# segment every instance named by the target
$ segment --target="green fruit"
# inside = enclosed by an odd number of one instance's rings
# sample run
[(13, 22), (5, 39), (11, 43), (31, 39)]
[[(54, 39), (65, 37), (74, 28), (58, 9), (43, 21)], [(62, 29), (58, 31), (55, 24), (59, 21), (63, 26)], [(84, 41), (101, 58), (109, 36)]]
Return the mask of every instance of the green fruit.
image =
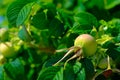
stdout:
[[(108, 65), (108, 61), (107, 58), (102, 58), (104, 59), (101, 59), (98, 65), (99, 68), (102, 69), (107, 69)], [(110, 59), (110, 64), (113, 64), (113, 62), (111, 58)]]
[(97, 49), (97, 43), (94, 38), (95, 37), (90, 36), (92, 35), (87, 34), (83, 34), (79, 36), (75, 39), (74, 46), (79, 47), (83, 49), (83, 56), (85, 57), (93, 55), (96, 51)]
[(103, 58), (105, 59), (101, 59), (98, 65), (99, 68), (102, 69), (106, 69), (108, 64), (107, 59), (108, 58)]
[(6, 41), (8, 38), (8, 29), (5, 28), (1, 28), (0, 31), (0, 41)]
[(14, 48), (11, 42), (6, 42), (4, 43), (0, 43), (0, 52), (3, 56), (8, 58), (13, 57), (16, 55)]

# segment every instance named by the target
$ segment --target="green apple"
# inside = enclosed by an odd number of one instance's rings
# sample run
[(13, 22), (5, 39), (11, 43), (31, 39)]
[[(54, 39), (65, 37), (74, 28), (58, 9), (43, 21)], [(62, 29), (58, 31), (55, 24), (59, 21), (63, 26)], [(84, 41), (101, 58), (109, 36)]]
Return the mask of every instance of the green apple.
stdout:
[(4, 43), (0, 43), (0, 52), (3, 56), (8, 58), (16, 56), (16, 53), (14, 48), (11, 42), (6, 42)]
[(83, 49), (83, 56), (85, 57), (93, 55), (96, 51), (97, 49), (97, 43), (95, 39), (93, 39), (95, 38), (88, 34), (83, 34), (79, 36), (75, 39), (74, 46), (79, 47)]

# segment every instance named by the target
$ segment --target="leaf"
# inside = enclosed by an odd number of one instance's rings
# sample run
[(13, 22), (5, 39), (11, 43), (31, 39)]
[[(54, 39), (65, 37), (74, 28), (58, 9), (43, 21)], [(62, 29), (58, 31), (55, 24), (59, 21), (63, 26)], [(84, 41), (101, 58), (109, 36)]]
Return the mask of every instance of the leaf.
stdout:
[(48, 24), (49, 24), (45, 14), (44, 12), (37, 12), (35, 16), (34, 14), (32, 21), (32, 25), (38, 29), (42, 29), (40, 30), (44, 29), (48, 29)]
[(93, 15), (89, 13), (85, 12), (82, 12), (78, 13), (74, 16), (75, 24), (76, 22), (80, 24), (79, 28), (80, 27), (79, 29), (88, 30), (93, 28), (93, 26), (97, 27), (97, 23), (98, 25), (96, 17)]
[(49, 35), (57, 37), (61, 36), (64, 31), (64, 27), (63, 24), (57, 19), (55, 18), (50, 22), (49, 27)]
[(64, 80), (75, 80), (75, 76), (76, 77), (74, 73), (73, 66), (72, 62), (71, 64), (67, 64), (64, 71)]
[(120, 0), (106, 0), (105, 4), (105, 8), (108, 9), (110, 9), (120, 4)]
[(85, 78), (85, 69), (83, 67), (81, 70), (77, 75), (76, 80), (85, 80), (86, 76)]
[(76, 80), (91, 80), (93, 77), (95, 72), (94, 71), (94, 67), (92, 63), (89, 59), (85, 58), (83, 58), (83, 60), (82, 58), (80, 62), (76, 62), (73, 67), (74, 72), (76, 76)]
[(113, 37), (114, 36), (118, 36), (116, 35), (120, 33), (120, 19), (112, 19), (112, 20), (108, 22), (108, 33), (111, 33)]
[(85, 80), (86, 78), (85, 69), (81, 63), (80, 62), (76, 62), (74, 66), (73, 67), (74, 72), (76, 75), (76, 80)]
[(99, 75), (94, 79), (97, 80), (106, 80), (105, 76), (101, 74)]
[(73, 67), (74, 72), (75, 74), (79, 72), (79, 71), (82, 66), (82, 64), (78, 62), (77, 61)]
[(22, 25), (27, 18), (28, 17), (33, 5), (33, 3), (28, 3), (30, 4), (27, 4), (21, 9), (19, 13), (16, 21), (16, 25), (18, 26)]
[(24, 74), (24, 68), (22, 64), (19, 59), (15, 59), (15, 60), (11, 62), (4, 65), (5, 72), (6, 72), (8, 76), (9, 76), (15, 80), (22, 80), (20, 79), (24, 80), (25, 79)]
[(47, 68), (46, 68), (41, 71), (40, 72), (40, 73), (37, 80), (63, 80), (63, 68), (57, 67), (49, 67)]
[(114, 48), (107, 48), (109, 49), (105, 52), (117, 63), (120, 63), (120, 51), (118, 49)]
[[(54, 20), (56, 15), (56, 7), (52, 4), (51, 3), (48, 3), (49, 4), (41, 5), (41, 7), (40, 10), (36, 13), (36, 15), (33, 16), (32, 23), (34, 27), (38, 28), (39, 29), (43, 30), (43, 29), (49, 29), (51, 25), (52, 24), (52, 27), (55, 24), (55, 27), (56, 27), (56, 24), (58, 24), (59, 25), (60, 21), (58, 22), (58, 20), (56, 19), (56, 23), (52, 23)], [(64, 29), (62, 28), (62, 29)], [(50, 25), (49, 24), (50, 24)], [(54, 28), (53, 28), (54, 29)], [(54, 30), (55, 31), (55, 30)], [(51, 31), (52, 32), (52, 31)], [(54, 34), (55, 34), (55, 33)]]
[(93, 28), (90, 33), (90, 34), (96, 38), (98, 37), (98, 32), (96, 28), (94, 26)]
[(93, 64), (90, 59), (85, 58), (84, 57), (81, 61), (82, 64), (85, 69), (86, 79), (87, 80), (91, 80), (93, 77), (95, 73)]
[(8, 76), (4, 70), (4, 66), (2, 66), (4, 65), (0, 66), (0, 80), (14, 80), (12, 79)]
[(82, 29), (80, 23), (76, 22), (76, 24), (75, 22), (73, 26), (69, 31), (72, 33), (76, 33), (80, 34), (84, 32), (84, 33), (90, 30), (86, 30), (86, 31)]
[(4, 80), (4, 70), (3, 66), (0, 66), (0, 80)]
[(102, 47), (107, 49), (108, 48), (116, 48), (116, 47), (115, 43), (110, 40), (108, 41), (106, 41), (102, 46)]
[(26, 41), (31, 41), (31, 37), (28, 32), (25, 26), (23, 24), (22, 27), (18, 33), (18, 36), (21, 40)]
[[(28, 5), (25, 7), (23, 7), (31, 1), (28, 0), (18, 0), (14, 2), (8, 7), (6, 14), (7, 12), (7, 15), (8, 21), (10, 25), (14, 26), (20, 25), (26, 18), (28, 16), (28, 12), (27, 12), (24, 14), (22, 14), (24, 10), (28, 11), (30, 10), (26, 10), (30, 8), (29, 6), (29, 8), (27, 7)], [(21, 14), (24, 15), (24, 19), (21, 19), (23, 20), (19, 23), (20, 16)], [(17, 25), (16, 25), (16, 21), (17, 21)], [(22, 9), (22, 13), (21, 11)], [(19, 16), (19, 18), (17, 17)], [(24, 8), (24, 9), (23, 10), (23, 8)], [(25, 8), (26, 8), (26, 9), (25, 10)], [(17, 19), (18, 18), (18, 21)]]
[(62, 38), (61, 42), (63, 43), (61, 44), (64, 44), (68, 47), (70, 47), (74, 45), (74, 41), (75, 39), (78, 35), (79, 34), (72, 33), (68, 35), (67, 36), (67, 37)]
[[(64, 56), (66, 51), (64, 52), (56, 52), (55, 55), (51, 56), (43, 65), (43, 68), (47, 68), (48, 67), (53, 66), (53, 64), (54, 64)], [(63, 62), (65, 60), (64, 58)], [(58, 65), (61, 66), (61, 64)], [(62, 62), (61, 61), (61, 63), (62, 63)]]
[(72, 27), (70, 26), (72, 26), (74, 22), (73, 18), (73, 14), (61, 9), (58, 9), (58, 16), (63, 23), (64, 25), (65, 23), (65, 29), (70, 28)]
[(57, 11), (55, 5), (51, 3), (49, 3), (47, 4), (42, 6), (46, 11), (47, 9), (47, 15), (46, 13), (47, 16), (48, 21), (49, 20), (54, 19), (57, 14)]
[(73, 0), (64, 0), (63, 3), (63, 7), (66, 9), (70, 9), (74, 7), (74, 5), (75, 1)]

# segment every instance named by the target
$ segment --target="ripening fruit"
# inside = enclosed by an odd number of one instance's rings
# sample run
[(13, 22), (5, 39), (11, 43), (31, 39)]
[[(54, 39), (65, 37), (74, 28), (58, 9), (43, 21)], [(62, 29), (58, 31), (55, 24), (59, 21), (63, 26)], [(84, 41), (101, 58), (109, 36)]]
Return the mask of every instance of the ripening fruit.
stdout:
[(14, 48), (11, 42), (6, 42), (4, 43), (0, 43), (0, 52), (3, 56), (8, 58), (13, 57), (16, 55)]
[(93, 55), (96, 51), (97, 49), (97, 43), (95, 39), (93, 39), (95, 38), (88, 34), (83, 34), (79, 36), (75, 39), (74, 46), (79, 47), (83, 49), (83, 56), (85, 57)]
[(0, 41), (6, 41), (8, 38), (8, 29), (5, 28), (1, 28), (0, 31)]

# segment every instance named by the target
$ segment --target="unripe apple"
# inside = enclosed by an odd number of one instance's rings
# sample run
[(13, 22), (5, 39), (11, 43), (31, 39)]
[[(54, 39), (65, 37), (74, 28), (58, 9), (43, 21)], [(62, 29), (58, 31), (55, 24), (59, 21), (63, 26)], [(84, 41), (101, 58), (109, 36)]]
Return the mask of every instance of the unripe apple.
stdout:
[(93, 39), (95, 38), (88, 34), (83, 34), (79, 36), (75, 39), (74, 46), (79, 47), (83, 49), (83, 56), (85, 57), (93, 55), (96, 51), (97, 49), (97, 43), (95, 39)]
[(1, 28), (0, 31), (0, 41), (4, 41), (8, 39), (8, 29), (4, 28)]
[(14, 48), (11, 42), (6, 42), (4, 43), (0, 43), (0, 52), (3, 56), (8, 58), (13, 57), (16, 55)]

